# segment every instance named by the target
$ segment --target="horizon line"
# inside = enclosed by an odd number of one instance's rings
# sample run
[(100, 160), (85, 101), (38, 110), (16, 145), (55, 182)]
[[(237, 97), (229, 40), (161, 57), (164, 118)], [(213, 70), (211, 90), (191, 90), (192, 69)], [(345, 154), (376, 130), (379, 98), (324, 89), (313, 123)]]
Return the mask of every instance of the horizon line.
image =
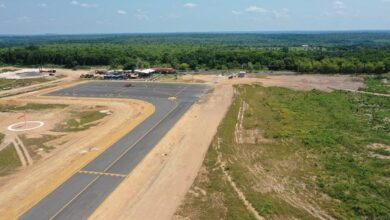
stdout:
[(334, 30), (327, 30), (276, 30), (254, 31), (191, 31), (183, 31), (161, 32), (123, 32), (101, 33), (96, 32), (86, 33), (47, 33), (25, 34), (0, 34), (0, 37), (17, 36), (70, 36), (103, 35), (142, 35), (153, 34), (157, 35), (170, 34), (269, 34), (276, 33), (280, 34), (287, 33), (347, 33), (380, 32), (390, 32), (390, 29), (356, 29)]

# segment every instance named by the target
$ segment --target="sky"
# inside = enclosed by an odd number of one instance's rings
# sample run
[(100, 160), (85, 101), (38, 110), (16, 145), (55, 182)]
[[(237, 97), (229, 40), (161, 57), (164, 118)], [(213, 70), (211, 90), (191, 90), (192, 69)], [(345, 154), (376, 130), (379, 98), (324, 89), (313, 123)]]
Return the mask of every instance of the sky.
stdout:
[(102, 33), (154, 33), (177, 32), (242, 32), (265, 31), (307, 31), (330, 30), (390, 30), (390, 0), (187, 0), (53, 0), (0, 0), (0, 35), (9, 34), (79, 34)]

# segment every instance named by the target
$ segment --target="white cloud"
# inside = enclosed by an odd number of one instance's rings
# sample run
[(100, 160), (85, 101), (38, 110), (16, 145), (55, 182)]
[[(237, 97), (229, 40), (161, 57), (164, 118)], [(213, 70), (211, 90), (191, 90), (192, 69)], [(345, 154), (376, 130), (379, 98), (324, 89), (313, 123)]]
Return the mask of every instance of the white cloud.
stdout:
[(126, 15), (127, 13), (127, 12), (122, 10), (118, 10), (117, 13), (118, 14), (122, 15)]
[(97, 7), (97, 5), (95, 4), (91, 4), (84, 3), (80, 4), (81, 7), (90, 8)]
[(336, 16), (348, 16), (349, 13), (347, 9), (347, 5), (345, 4), (343, 0), (335, 0), (333, 3), (333, 9), (328, 11), (326, 11), (325, 10), (324, 15), (329, 17)]
[(140, 9), (138, 9), (134, 15), (138, 20), (149, 20), (149, 16), (148, 16), (147, 12)]
[(343, 9), (347, 8), (346, 7), (345, 3), (341, 0), (337, 0), (335, 1), (334, 2), (334, 8), (338, 10)]
[(44, 8), (48, 6), (46, 3), (42, 3), (38, 5), (41, 7), (45, 7)]
[(6, 8), (6, 5), (4, 3), (0, 3), (0, 8)]
[(269, 11), (265, 9), (257, 6), (251, 6), (245, 9), (246, 12), (263, 13), (267, 13)]
[(96, 6), (98, 5), (94, 4), (83, 3), (76, 0), (71, 1), (71, 4), (77, 6), (87, 8), (91, 8), (98, 7)]
[(289, 9), (285, 8), (284, 8), (280, 10), (273, 10), (272, 13), (276, 18), (289, 18)]
[(232, 10), (232, 13), (235, 15), (241, 15), (244, 13), (242, 11), (236, 10)]
[(184, 7), (188, 8), (192, 8), (197, 7), (197, 4), (193, 3), (188, 3), (184, 4)]
[[(268, 9), (253, 5), (248, 7), (244, 10), (247, 14), (248, 13), (260, 14), (266, 18), (270, 19), (271, 18), (275, 18), (280, 19), (285, 18), (283, 19), (289, 18), (289, 14), (290, 10), (288, 8), (284, 8), (280, 10), (276, 10)], [(243, 12), (238, 10), (233, 10), (232, 13), (236, 15), (240, 15), (244, 13)]]

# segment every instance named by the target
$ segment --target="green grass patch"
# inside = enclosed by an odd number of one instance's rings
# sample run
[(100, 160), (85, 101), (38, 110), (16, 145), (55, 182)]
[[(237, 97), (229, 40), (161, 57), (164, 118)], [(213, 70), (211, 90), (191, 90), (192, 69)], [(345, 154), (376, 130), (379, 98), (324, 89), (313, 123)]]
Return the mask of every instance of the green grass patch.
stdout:
[(41, 83), (52, 81), (52, 79), (44, 78), (36, 78), (32, 79), (0, 79), (0, 90), (8, 90), (16, 88), (24, 87)]
[(387, 74), (372, 76), (365, 77), (365, 88), (361, 89), (362, 91), (378, 93), (385, 94), (390, 94), (390, 73)]
[(7, 147), (0, 151), (0, 176), (4, 176), (9, 174), (13, 172), (19, 167), (21, 166), (21, 164), (19, 158), (13, 145), (14, 144), (11, 144), (7, 146)]
[(72, 113), (72, 118), (61, 124), (57, 125), (54, 131), (59, 132), (74, 132), (86, 130), (98, 124), (98, 120), (102, 119), (108, 115), (104, 113), (100, 113), (99, 111), (87, 111), (85, 112), (76, 112)]
[[(259, 85), (236, 86), (238, 93), (225, 119), (218, 129), (217, 136), (222, 140), (220, 148), (216, 151), (215, 140), (206, 156), (204, 164), (207, 173), (206, 177), (198, 177), (192, 188), (198, 187), (207, 191), (206, 196), (200, 197), (188, 194), (178, 214), (185, 217), (198, 215), (212, 219), (230, 218), (235, 219), (228, 214), (221, 216), (207, 214), (213, 210), (210, 195), (219, 192), (224, 199), (226, 195), (238, 198), (230, 187), (221, 187), (227, 182), (216, 167), (217, 153), (221, 154), (233, 179), (259, 213), (268, 219), (292, 219), (317, 219), (315, 216), (285, 199), (292, 190), (300, 200), (313, 200), (330, 215), (338, 219), (390, 219), (390, 185), (388, 181), (390, 174), (390, 161), (370, 156), (374, 150), (367, 147), (374, 143), (390, 145), (390, 98), (350, 93), (340, 91), (329, 93), (317, 91), (303, 92), (280, 88), (265, 88)], [(252, 144), (237, 144), (234, 140), (234, 132), (241, 99), (250, 105), (244, 116), (244, 129), (257, 129), (262, 131), (260, 135), (271, 141)], [(271, 176), (284, 185), (284, 191), (276, 192), (274, 190), (264, 191), (265, 178)], [(229, 200), (225, 199), (222, 210), (231, 209)], [(247, 215), (247, 210), (235, 210), (241, 215)], [(388, 155), (382, 150), (375, 150), (375, 154)], [(210, 180), (201, 184), (198, 178), (205, 178)], [(272, 188), (276, 184), (265, 185)], [(327, 194), (326, 198), (318, 193)], [(260, 166), (262, 171), (256, 171)]]
[(19, 69), (5, 68), (4, 69), (0, 69), (0, 73), (11, 72), (17, 71)]
[(371, 151), (379, 155), (386, 156), (390, 156), (390, 151), (387, 150), (382, 148), (377, 148), (379, 149), (372, 149)]
[(52, 147), (54, 146), (49, 146), (47, 143), (51, 141), (60, 137), (61, 136), (47, 135), (42, 135), (41, 137), (35, 138), (28, 138), (27, 136), (23, 135), (21, 135), (20, 138), (29, 152), (29, 153), (34, 160), (36, 160), (40, 158), (39, 154), (37, 153), (39, 149), (41, 149), (47, 153), (56, 148)]
[(3, 133), (0, 133), (0, 145), (3, 143), (5, 136)]
[(317, 184), (323, 192), (342, 203), (342, 207), (335, 207), (332, 214), (338, 218), (371, 218), (389, 217), (390, 209), (389, 203), (390, 189), (389, 185), (384, 185), (383, 181), (389, 174), (390, 162), (369, 157), (367, 145), (374, 143), (390, 144), (390, 138), (389, 133), (390, 129), (390, 100), (386, 98), (367, 95), (355, 95), (350, 93), (338, 92), (328, 93), (316, 91), (308, 92), (294, 92), (288, 89), (276, 88), (266, 89), (258, 86), (252, 87), (248, 86), (239, 88), (246, 101), (250, 104), (252, 117), (247, 117), (245, 123), (246, 127), (259, 127), (265, 131), (264, 136), (282, 142), (288, 141), (290, 149), (302, 150), (318, 157), (318, 169), (314, 170), (317, 180)]
[(28, 111), (36, 111), (52, 109), (59, 108), (64, 108), (68, 106), (69, 105), (61, 104), (46, 104), (32, 103), (28, 103), (25, 105), (18, 106), (12, 105), (0, 105), (0, 112), (9, 112)]

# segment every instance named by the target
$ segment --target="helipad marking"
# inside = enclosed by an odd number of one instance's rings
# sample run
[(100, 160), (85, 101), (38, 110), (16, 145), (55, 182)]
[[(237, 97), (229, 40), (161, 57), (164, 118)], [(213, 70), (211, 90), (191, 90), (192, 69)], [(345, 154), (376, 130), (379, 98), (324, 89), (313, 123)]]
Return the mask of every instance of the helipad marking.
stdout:
[[(23, 131), (28, 131), (40, 128), (44, 126), (44, 122), (38, 121), (26, 121), (24, 122), (16, 123), (9, 126), (8, 126), (7, 130), (12, 131), (18, 132)], [(27, 129), (27, 124), (35, 124), (35, 126), (28, 128)], [(23, 127), (19, 128), (19, 126), (21, 126)], [(25, 125), (24, 128), (23, 125), (24, 125)]]

